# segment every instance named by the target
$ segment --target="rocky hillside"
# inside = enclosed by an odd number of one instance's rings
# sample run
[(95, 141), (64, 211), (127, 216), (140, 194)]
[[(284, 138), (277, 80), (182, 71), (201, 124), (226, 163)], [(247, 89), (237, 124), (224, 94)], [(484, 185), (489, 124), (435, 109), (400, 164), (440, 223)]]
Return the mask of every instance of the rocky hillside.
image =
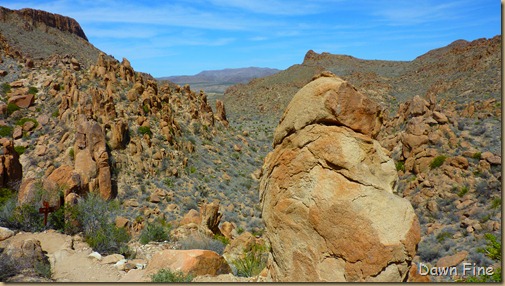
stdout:
[(158, 80), (168, 80), (181, 85), (190, 84), (193, 89), (197, 90), (201, 89), (208, 93), (224, 93), (225, 90), (232, 85), (240, 83), (246, 83), (255, 78), (259, 78), (271, 75), (280, 71), (276, 69), (252, 67), (246, 68), (228, 69), (203, 71), (195, 75), (189, 76), (173, 76), (158, 78)]
[(23, 54), (26, 59), (36, 62), (54, 56), (59, 56), (72, 55), (78, 60), (80, 64), (88, 67), (96, 62), (99, 52), (93, 45), (89, 43), (85, 34), (78, 22), (71, 18), (64, 16), (43, 11), (31, 9), (11, 10), (0, 6), (0, 32), (2, 36), (0, 42), (5, 42), (15, 52)]
[(225, 93), (224, 101), (228, 108), (230, 118), (254, 118), (260, 115), (271, 117), (277, 122), (283, 111), (296, 91), (310, 81), (313, 76), (324, 70), (328, 70), (348, 81), (360, 91), (395, 113), (397, 104), (405, 101), (416, 95), (423, 96), (429, 93), (436, 93), (439, 98), (462, 103), (470, 100), (493, 99), (500, 100), (501, 35), (490, 39), (480, 39), (470, 42), (459, 40), (445, 47), (431, 51), (411, 61), (406, 62), (395, 61), (363, 60), (345, 55), (337, 55), (326, 53), (318, 54), (312, 51), (307, 52), (302, 64), (295, 65), (275, 75), (255, 80), (248, 84), (240, 84), (229, 88)]
[[(182, 269), (191, 281), (283, 281), (308, 279), (312, 281), (430, 281), (430, 277), (415, 277), (416, 262), (434, 266), (459, 266), (463, 261), (498, 268), (502, 259), (489, 251), (489, 242), (501, 237), (501, 100), (499, 96), (500, 37), (469, 42), (459, 41), (409, 62), (369, 61), (338, 55), (307, 53), (304, 62), (271, 76), (228, 89), (225, 103), (218, 100), (212, 105), (206, 93), (170, 82), (159, 81), (134, 69), (126, 58), (119, 62), (93, 47), (72, 19), (39, 11), (3, 9), (0, 25), (0, 269), (0, 280), (12, 282), (32, 281), (95, 282), (97, 277), (116, 282), (146, 282), (163, 269)], [(91, 274), (83, 281), (73, 263), (87, 266)], [(432, 277), (431, 281), (452, 281), (466, 277)], [(48, 225), (39, 210), (47, 201)]]

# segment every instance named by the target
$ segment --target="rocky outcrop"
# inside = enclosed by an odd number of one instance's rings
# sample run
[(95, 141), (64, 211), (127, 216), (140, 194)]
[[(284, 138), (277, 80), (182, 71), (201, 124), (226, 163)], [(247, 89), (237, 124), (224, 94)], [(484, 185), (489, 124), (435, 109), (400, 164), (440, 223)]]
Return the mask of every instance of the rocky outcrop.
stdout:
[(308, 84), (297, 93), (287, 108), (274, 134), (274, 150), (265, 157), (260, 185), (260, 196), (262, 207), (262, 215), (266, 228), (267, 238), (271, 246), (271, 256), (268, 263), (269, 278), (274, 281), (356, 281), (406, 281), (411, 264), (416, 252), (416, 246), (420, 239), (420, 226), (413, 209), (408, 201), (394, 194), (398, 178), (393, 161), (386, 150), (374, 139), (380, 129), (380, 108), (346, 82), (331, 74), (326, 73)]
[(72, 18), (39, 10), (31, 9), (27, 8), (19, 10), (11, 10), (0, 6), (0, 21), (5, 22), (14, 14), (22, 17), (25, 21), (23, 28), (27, 30), (37, 28), (41, 28), (45, 26), (55, 28), (59, 30), (64, 32), (68, 32), (76, 35), (87, 41), (88, 40), (84, 32), (78, 22)]
[(79, 114), (75, 124), (76, 130), (76, 139), (74, 144), (75, 160), (75, 169), (81, 178), (83, 186), (87, 186), (90, 192), (94, 192), (98, 191), (103, 199), (109, 199), (113, 197), (111, 179), (111, 171), (109, 163), (109, 156), (106, 149), (106, 143), (104, 134), (99, 124), (93, 120), (88, 120), (84, 114)]
[(223, 125), (227, 127), (229, 124), (229, 123), (226, 116), (226, 112), (224, 104), (221, 100), (216, 100), (216, 111), (215, 115), (216, 119), (222, 123)]
[(12, 141), (6, 138), (0, 138), (0, 144), (2, 152), (0, 154), (0, 187), (15, 187), (15, 185), (21, 181), (23, 174), (22, 165), (20, 164), (19, 157), (18, 153), (14, 149), (14, 145)]

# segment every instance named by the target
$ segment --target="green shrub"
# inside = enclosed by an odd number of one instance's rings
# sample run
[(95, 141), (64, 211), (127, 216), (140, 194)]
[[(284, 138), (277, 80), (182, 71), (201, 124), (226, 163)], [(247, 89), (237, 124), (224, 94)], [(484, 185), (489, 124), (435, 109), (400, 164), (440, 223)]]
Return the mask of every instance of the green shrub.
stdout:
[(479, 160), (481, 159), (481, 152), (477, 152), (473, 154), (472, 157), (473, 158)]
[(433, 169), (440, 167), (445, 161), (447, 157), (443, 155), (438, 155), (440, 156), (435, 157), (431, 163), (430, 164), (430, 168)]
[(151, 137), (152, 137), (152, 133), (149, 127), (145, 126), (142, 126), (138, 128), (138, 134), (142, 135), (147, 134)]
[(14, 149), (19, 155), (25, 154), (24, 153), (26, 149), (26, 147), (22, 146), (15, 146)]
[(15, 197), (16, 196), (16, 192), (15, 191), (8, 188), (0, 188), (0, 208), (4, 206), (8, 200)]
[(489, 208), (493, 209), (496, 209), (501, 207), (502, 203), (502, 198), (494, 198), (491, 203), (491, 207)]
[(28, 93), (34, 95), (37, 93), (38, 93), (38, 89), (36, 87), (32, 86), (30, 87), (29, 88)]
[(448, 232), (443, 232), (439, 233), (436, 237), (436, 238), (439, 243), (442, 243), (445, 239), (453, 237), (452, 236), (452, 234)]
[(0, 126), (0, 137), (10, 137), (12, 136), (13, 128), (9, 126)]
[(51, 279), (52, 275), (50, 262), (49, 264), (48, 260), (47, 262), (43, 261), (36, 261), (34, 265), (35, 272), (40, 276), (49, 279)]
[(2, 93), (5, 94), (9, 93), (11, 91), (11, 87), (9, 83), (3, 83), (1, 86)]
[(458, 193), (459, 198), (460, 197), (462, 197), (467, 193), (468, 193), (469, 190), (467, 186), (463, 186), (465, 187), (462, 187)]
[(69, 155), (73, 161), (75, 158), (75, 153), (73, 148), (70, 148), (69, 153)]
[(170, 178), (165, 178), (163, 181), (163, 182), (168, 188), (172, 188), (174, 185), (173, 180)]
[[(498, 262), (501, 262), (502, 256), (502, 249), (501, 244), (493, 234), (488, 233), (484, 235), (484, 236), (487, 241), (487, 244), (485, 248), (480, 248), (476, 250), (479, 252), (484, 253), (490, 258)], [(461, 279), (455, 282), (472, 282), (476, 283), (491, 282), (502, 282), (502, 268), (498, 267), (492, 275), (472, 276)]]
[(487, 244), (485, 248), (479, 248), (477, 251), (485, 254), (490, 258), (497, 261), (501, 261), (502, 259), (502, 247), (501, 242), (498, 241), (496, 236), (490, 233), (486, 233), (484, 236), (487, 242)]
[(140, 239), (139, 240), (141, 244), (146, 244), (152, 241), (160, 242), (169, 240), (169, 233), (171, 226), (168, 224), (164, 223), (160, 221), (157, 221), (157, 222), (149, 224), (143, 229), (140, 235)]
[(8, 103), (7, 108), (7, 115), (9, 116), (16, 111), (20, 109), (20, 107), (19, 107), (15, 104), (11, 102), (12, 103)]
[(395, 163), (396, 169), (398, 171), (405, 171), (404, 161), (403, 163), (403, 161), (399, 161)]
[(35, 123), (34, 128), (38, 126), (38, 122), (35, 119), (31, 118), (22, 118), (18, 120), (15, 124), (19, 126), (23, 126), (26, 122), (30, 122), (28, 121)]
[(191, 166), (189, 170), (191, 174), (195, 173), (196, 172), (196, 168), (193, 166)]
[(236, 275), (240, 277), (252, 277), (257, 275), (265, 268), (267, 259), (267, 249), (263, 246), (258, 244), (254, 244), (250, 250), (251, 251), (244, 252), (244, 256), (231, 262), (231, 264), (235, 267), (236, 271)]
[(221, 242), (225, 246), (229, 244), (230, 240), (226, 237), (222, 235), (216, 235), (218, 234), (214, 235), (213, 239), (214, 239)]
[(149, 111), (149, 107), (146, 105), (144, 105), (143, 108), (144, 113), (146, 113), (146, 115)]
[(59, 115), (59, 110), (54, 110), (56, 111), (52, 112), (52, 117), (57, 118)]
[(160, 269), (156, 274), (152, 274), (151, 277), (151, 282), (165, 283), (170, 282), (189, 282), (193, 279), (193, 275), (186, 275), (182, 272), (180, 271), (172, 272), (171, 270), (167, 269)]
[(96, 251), (103, 253), (116, 253), (126, 245), (130, 238), (127, 232), (124, 228), (117, 228), (113, 222), (118, 213), (119, 206), (117, 201), (105, 201), (97, 194), (93, 193), (89, 193), (86, 198), (79, 200), (76, 208), (76, 218), (81, 226), (86, 242)]

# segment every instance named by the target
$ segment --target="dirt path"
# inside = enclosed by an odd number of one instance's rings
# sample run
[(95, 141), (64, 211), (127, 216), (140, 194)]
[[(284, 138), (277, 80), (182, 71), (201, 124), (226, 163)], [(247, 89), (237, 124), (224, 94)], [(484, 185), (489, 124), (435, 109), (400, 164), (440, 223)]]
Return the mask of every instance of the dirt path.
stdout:
[(40, 241), (43, 250), (47, 252), (53, 273), (52, 278), (58, 282), (116, 282), (121, 279), (124, 274), (117, 270), (113, 265), (103, 264), (93, 258), (87, 256), (93, 251), (88, 245), (82, 242), (73, 240), (71, 236), (65, 235), (52, 231), (40, 233), (20, 233), (8, 239), (11, 241), (24, 240), (30, 238), (36, 239)]

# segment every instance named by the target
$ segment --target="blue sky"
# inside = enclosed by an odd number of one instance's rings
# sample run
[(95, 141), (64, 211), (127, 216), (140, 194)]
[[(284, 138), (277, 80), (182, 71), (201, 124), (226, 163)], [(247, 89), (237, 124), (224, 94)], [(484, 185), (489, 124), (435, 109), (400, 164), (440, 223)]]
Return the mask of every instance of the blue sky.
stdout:
[(255, 66), (285, 69), (294, 64), (301, 63), (307, 50), (351, 55), (363, 59), (411, 60), (432, 49), (447, 45), (458, 39), (473, 40), (479, 38), (489, 38), (501, 33), (501, 3), (496, 0), (418, 0), (414, 1), (396, 0), (385, 1), (317, 0), (217, 0), (128, 1), (102, 0), (85, 1), (55, 0), (46, 1), (0, 1), (0, 5), (12, 9), (35, 8), (72, 17), (80, 23), (91, 43), (98, 48), (120, 60), (124, 57), (130, 60), (135, 70), (149, 73), (156, 77), (174, 75), (192, 75), (204, 70)]

